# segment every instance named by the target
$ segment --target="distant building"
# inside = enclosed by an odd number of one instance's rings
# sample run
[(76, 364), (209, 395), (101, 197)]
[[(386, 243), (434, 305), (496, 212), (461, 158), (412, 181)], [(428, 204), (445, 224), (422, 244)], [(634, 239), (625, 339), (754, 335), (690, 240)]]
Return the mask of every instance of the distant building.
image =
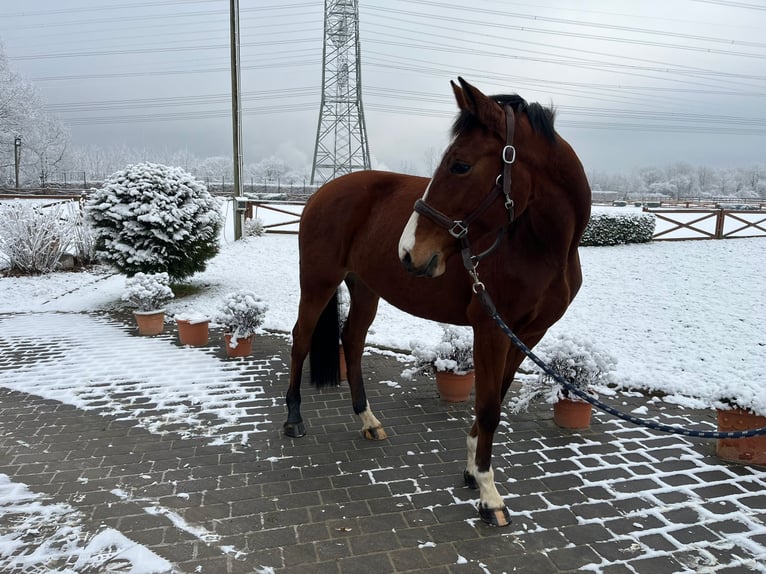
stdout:
[(592, 204), (611, 204), (620, 197), (620, 192), (614, 191), (600, 191), (592, 190)]

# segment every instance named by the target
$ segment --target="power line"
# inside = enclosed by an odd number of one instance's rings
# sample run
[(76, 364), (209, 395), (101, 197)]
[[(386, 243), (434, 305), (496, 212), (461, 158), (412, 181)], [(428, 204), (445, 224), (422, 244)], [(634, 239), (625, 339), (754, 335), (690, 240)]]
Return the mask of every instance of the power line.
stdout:
[(424, 14), (406, 10), (378, 7), (367, 7), (370, 11), (388, 14), (399, 14), (431, 20), (438, 20), (452, 22), (458, 21), (464, 24), (489, 27), (558, 36), (623, 43), (645, 46), (651, 46), (698, 52), (762, 59), (766, 59), (766, 54), (756, 54), (689, 45), (673, 44), (662, 42), (592, 34), (515, 25), (511, 25), (507, 23), (491, 22), (461, 18), (457, 19), (453, 17), (436, 14)]

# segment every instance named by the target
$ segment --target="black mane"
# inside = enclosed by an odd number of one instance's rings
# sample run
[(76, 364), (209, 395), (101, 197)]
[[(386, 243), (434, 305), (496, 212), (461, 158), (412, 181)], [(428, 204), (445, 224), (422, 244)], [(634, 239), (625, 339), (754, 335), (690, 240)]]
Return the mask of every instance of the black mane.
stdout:
[[(525, 112), (534, 130), (551, 141), (555, 141), (555, 130), (554, 126), (555, 112), (552, 108), (543, 106), (535, 102), (529, 103), (517, 94), (488, 96), (502, 106), (510, 105), (516, 113)], [(467, 111), (461, 111), (455, 120), (451, 131), (454, 137), (479, 126), (477, 118), (471, 113)]]

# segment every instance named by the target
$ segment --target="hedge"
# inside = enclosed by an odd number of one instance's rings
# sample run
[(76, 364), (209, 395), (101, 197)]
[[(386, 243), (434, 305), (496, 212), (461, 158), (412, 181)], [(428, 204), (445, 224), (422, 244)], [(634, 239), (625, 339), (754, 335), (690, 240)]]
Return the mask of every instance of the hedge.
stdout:
[(607, 246), (630, 243), (645, 243), (651, 241), (655, 227), (655, 216), (650, 213), (593, 213), (580, 241), (580, 246)]

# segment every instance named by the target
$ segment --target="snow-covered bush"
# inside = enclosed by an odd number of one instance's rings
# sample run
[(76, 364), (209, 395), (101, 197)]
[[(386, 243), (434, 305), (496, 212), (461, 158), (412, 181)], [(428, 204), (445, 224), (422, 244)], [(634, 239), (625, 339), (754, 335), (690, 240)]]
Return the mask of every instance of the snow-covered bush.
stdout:
[[(584, 391), (595, 392), (600, 386), (604, 386), (612, 382), (617, 361), (609, 354), (596, 348), (592, 343), (581, 338), (564, 335), (560, 335), (542, 341), (535, 349), (535, 353), (556, 372), (563, 376), (576, 388)], [(521, 369), (528, 367), (535, 374), (523, 377), (520, 392), (509, 401), (510, 411), (517, 412), (527, 410), (532, 402), (542, 399), (549, 403), (554, 403), (561, 399), (582, 400), (567, 391), (563, 386), (555, 381), (537, 365), (526, 359)]]
[(0, 253), (6, 260), (11, 271), (27, 274), (49, 273), (55, 270), (69, 243), (70, 224), (64, 216), (64, 209), (62, 204), (45, 207), (34, 204), (28, 200), (0, 204)]
[(167, 272), (172, 280), (183, 279), (205, 269), (207, 261), (219, 251), (218, 236), (222, 221), (219, 201), (209, 194), (205, 186), (180, 168), (150, 163), (139, 163), (113, 174), (105, 180), (101, 189), (95, 190), (86, 203), (86, 213), (96, 232), (96, 255), (125, 274)]
[(655, 216), (650, 213), (626, 213), (622, 214), (608, 213), (593, 213), (579, 243), (583, 246), (607, 246), (630, 243), (643, 243), (650, 242), (654, 233), (655, 225)]
[(345, 283), (341, 283), (337, 290), (337, 302), (338, 308), (339, 330), (342, 332), (344, 326), (348, 318), (350, 310), (350, 293)]
[(126, 279), (126, 285), (121, 299), (140, 312), (146, 312), (158, 310), (162, 308), (163, 303), (173, 298), (174, 294), (169, 286), (170, 279), (167, 273), (145, 274), (140, 272)]
[(69, 248), (74, 256), (83, 264), (91, 264), (96, 260), (95, 243), (96, 241), (93, 228), (88, 220), (85, 216), (83, 210), (79, 208), (70, 210), (69, 221), (70, 226), (69, 231), (70, 242)]
[(248, 218), (244, 220), (243, 233), (244, 237), (258, 237), (263, 236), (265, 232), (265, 228), (263, 222), (260, 218)]
[(449, 371), (458, 374), (464, 374), (473, 370), (474, 366), (473, 357), (473, 335), (470, 328), (441, 324), (443, 332), (441, 341), (435, 345), (429, 345), (419, 341), (414, 341), (410, 343), (412, 354), (416, 360), (415, 367), (404, 371), (402, 376), (409, 377), (419, 373), (424, 374), (433, 373), (437, 371)]
[(269, 306), (251, 291), (245, 290), (238, 290), (225, 296), (219, 308), (214, 321), (223, 326), (226, 332), (231, 333), (232, 343), (238, 338), (244, 338), (254, 334), (255, 330), (262, 324), (265, 313)]

